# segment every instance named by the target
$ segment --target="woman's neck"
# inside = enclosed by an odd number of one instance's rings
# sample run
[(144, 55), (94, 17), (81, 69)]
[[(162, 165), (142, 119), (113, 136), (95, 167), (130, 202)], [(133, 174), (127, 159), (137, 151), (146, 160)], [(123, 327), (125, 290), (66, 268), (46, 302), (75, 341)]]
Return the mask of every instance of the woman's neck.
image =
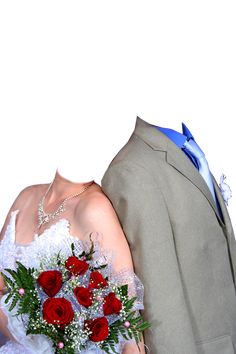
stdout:
[(57, 168), (51, 187), (48, 192), (46, 197), (47, 203), (47, 205), (56, 202), (63, 200), (69, 196), (80, 192), (85, 187), (92, 182), (92, 180), (87, 182), (73, 182), (68, 179), (64, 177), (59, 173)]

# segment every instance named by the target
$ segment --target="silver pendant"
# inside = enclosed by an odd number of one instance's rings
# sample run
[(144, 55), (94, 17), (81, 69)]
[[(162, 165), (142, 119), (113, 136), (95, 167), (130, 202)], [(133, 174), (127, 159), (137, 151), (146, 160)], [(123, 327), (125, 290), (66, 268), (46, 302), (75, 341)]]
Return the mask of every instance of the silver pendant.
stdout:
[(41, 200), (38, 207), (38, 228), (39, 228), (43, 225), (50, 222), (50, 221), (54, 219), (60, 214), (65, 211), (65, 208), (64, 204), (61, 204), (59, 208), (53, 213), (45, 213), (43, 209), (43, 200)]

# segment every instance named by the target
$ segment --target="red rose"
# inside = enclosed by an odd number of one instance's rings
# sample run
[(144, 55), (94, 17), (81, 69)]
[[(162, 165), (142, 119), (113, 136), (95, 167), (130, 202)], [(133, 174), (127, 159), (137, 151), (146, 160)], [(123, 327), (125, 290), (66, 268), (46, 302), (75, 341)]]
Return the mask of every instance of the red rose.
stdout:
[(71, 304), (68, 300), (63, 297), (59, 298), (49, 298), (43, 303), (43, 307), (42, 311), (43, 315), (43, 319), (49, 323), (49, 324), (60, 325), (61, 329), (62, 329), (72, 321), (74, 317), (74, 312)]
[(110, 292), (104, 299), (104, 301), (105, 301), (103, 305), (104, 315), (119, 314), (120, 311), (122, 307), (122, 303), (121, 302), (116, 296), (114, 292)]
[(102, 317), (101, 318), (97, 318), (93, 320), (86, 320), (85, 323), (85, 328), (87, 328), (92, 332), (89, 336), (90, 340), (94, 342), (97, 342), (105, 340), (108, 336), (109, 329), (107, 317)]
[(92, 271), (94, 272), (91, 272), (90, 276), (89, 289), (98, 288), (96, 289), (104, 287), (108, 285), (107, 281), (106, 281), (101, 273), (97, 271)]
[(56, 295), (60, 289), (62, 285), (62, 275), (60, 271), (56, 270), (48, 270), (50, 271), (45, 271), (41, 273), (37, 279), (38, 284), (42, 287), (43, 291), (50, 297), (52, 297)]
[(92, 291), (91, 291), (87, 288), (79, 286), (77, 286), (73, 291), (79, 303), (84, 306), (87, 307), (91, 306), (93, 301), (92, 296)]
[(76, 257), (75, 256), (71, 256), (66, 260), (65, 265), (65, 267), (74, 275), (81, 275), (85, 273), (88, 269), (89, 268), (89, 264), (85, 261), (80, 260)]

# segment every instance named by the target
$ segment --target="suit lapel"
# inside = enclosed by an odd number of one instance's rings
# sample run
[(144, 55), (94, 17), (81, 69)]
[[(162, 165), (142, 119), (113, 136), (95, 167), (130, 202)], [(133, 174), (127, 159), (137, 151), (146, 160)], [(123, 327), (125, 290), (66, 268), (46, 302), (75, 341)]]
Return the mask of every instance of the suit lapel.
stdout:
[(227, 238), (229, 247), (229, 256), (231, 261), (234, 283), (236, 287), (236, 264), (235, 257), (231, 257), (235, 254), (236, 249), (233, 230), (229, 215), (222, 196), (218, 185), (213, 175), (212, 176), (216, 194), (223, 216), (223, 221), (219, 215), (217, 207), (209, 189), (205, 181), (192, 163), (184, 153), (164, 134), (158, 130), (152, 125), (137, 117), (135, 131), (134, 129), (134, 134), (138, 135), (142, 140), (154, 150), (166, 152), (166, 161), (183, 175), (196, 186), (201, 193), (205, 196), (209, 203), (209, 205), (214, 211), (218, 219), (226, 238)]
[(207, 184), (204, 179), (189, 159), (184, 153), (181, 149), (179, 149), (171, 140), (168, 144), (167, 151), (167, 162), (175, 168), (182, 174), (192, 182), (204, 195), (208, 201), (210, 205), (214, 211), (221, 225), (224, 226), (224, 223), (220, 216), (216, 205), (212, 195)]
[(174, 142), (173, 142), (164, 134), (161, 131), (157, 130), (155, 126), (148, 123), (141, 119), (142, 118), (137, 117), (135, 130), (133, 134), (136, 134), (144, 140), (154, 150), (160, 151), (159, 150), (167, 152), (166, 157), (166, 161), (183, 175), (201, 191), (204, 195), (213, 209), (222, 227), (225, 226), (223, 221), (219, 215), (216, 205), (208, 186), (203, 178), (196, 168), (182, 150), (176, 146)]

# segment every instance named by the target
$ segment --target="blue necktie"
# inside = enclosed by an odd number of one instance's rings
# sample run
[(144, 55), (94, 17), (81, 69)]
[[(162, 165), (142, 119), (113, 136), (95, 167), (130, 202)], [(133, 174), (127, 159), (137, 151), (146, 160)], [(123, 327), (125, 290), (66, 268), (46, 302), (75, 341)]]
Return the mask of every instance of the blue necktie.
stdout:
[(214, 187), (209, 167), (204, 153), (196, 142), (191, 138), (188, 142), (188, 140), (185, 141), (184, 146), (187, 150), (196, 160), (198, 164), (198, 168), (199, 172), (202, 176), (208, 186), (211, 193), (216, 204), (217, 206), (217, 204)]
[(187, 156), (197, 169), (204, 179), (211, 193), (216, 204), (218, 211), (219, 215), (223, 221), (223, 216), (218, 200), (216, 196), (212, 179), (207, 161), (203, 152), (195, 141), (193, 135), (184, 123), (182, 123), (182, 129), (183, 133), (180, 133), (172, 129), (168, 128), (164, 128), (157, 126), (154, 127), (162, 132), (180, 148)]

